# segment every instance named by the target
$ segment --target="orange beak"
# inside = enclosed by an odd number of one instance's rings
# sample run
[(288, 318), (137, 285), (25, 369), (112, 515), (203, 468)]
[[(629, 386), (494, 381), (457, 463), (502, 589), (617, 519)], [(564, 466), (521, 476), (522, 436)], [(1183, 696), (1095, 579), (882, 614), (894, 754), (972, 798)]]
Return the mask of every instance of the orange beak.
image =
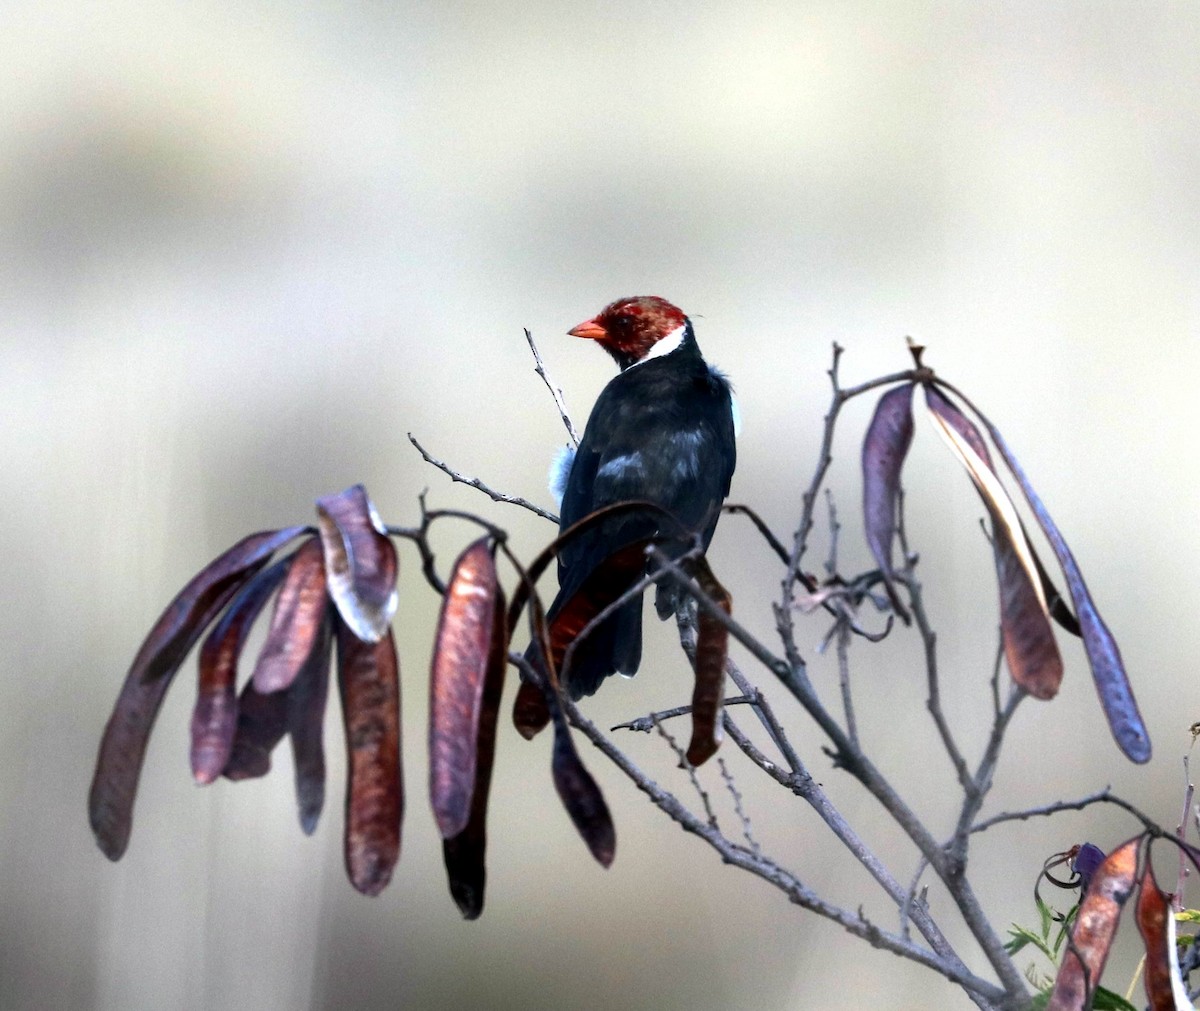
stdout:
[(582, 323), (567, 332), (569, 335), (587, 339), (598, 340), (604, 339), (608, 336), (607, 332), (603, 325), (598, 322), (596, 318), (592, 318)]

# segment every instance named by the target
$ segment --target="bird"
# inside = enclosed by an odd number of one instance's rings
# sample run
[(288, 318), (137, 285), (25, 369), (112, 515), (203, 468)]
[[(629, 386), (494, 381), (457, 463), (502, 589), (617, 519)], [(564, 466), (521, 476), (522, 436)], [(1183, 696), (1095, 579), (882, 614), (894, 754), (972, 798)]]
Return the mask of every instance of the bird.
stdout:
[[(560, 532), (597, 510), (620, 502), (647, 501), (674, 518), (652, 510), (621, 511), (595, 523), (565, 543), (558, 557), (559, 590), (546, 615), (554, 651), (603, 607), (629, 589), (646, 572), (645, 545), (653, 537), (665, 553), (678, 559), (698, 541), (702, 551), (709, 547), (736, 464), (736, 407), (729, 378), (703, 359), (691, 320), (676, 306), (657, 295), (620, 298), (567, 333), (594, 341), (612, 357), (620, 370), (597, 397), (577, 449), (561, 455), (552, 474), (552, 490), (560, 494)], [(642, 595), (624, 605), (580, 641), (562, 675), (564, 686), (574, 700), (592, 694), (614, 673), (632, 677), (640, 665), (642, 646)], [(665, 621), (679, 604), (672, 584), (662, 582), (655, 593), (658, 615)], [(626, 564), (597, 589), (600, 567), (625, 548)], [(584, 616), (569, 614), (573, 600), (591, 595), (591, 604), (574, 605)], [(527, 656), (541, 656), (533, 646)]]

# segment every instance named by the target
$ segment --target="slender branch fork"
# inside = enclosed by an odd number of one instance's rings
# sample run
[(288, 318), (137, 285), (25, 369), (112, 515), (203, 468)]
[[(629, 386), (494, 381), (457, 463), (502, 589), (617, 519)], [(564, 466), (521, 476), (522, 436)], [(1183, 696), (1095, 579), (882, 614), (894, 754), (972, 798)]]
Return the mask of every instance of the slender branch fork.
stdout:
[[(680, 644), (689, 661), (695, 663), (698, 610), (724, 625), (732, 639), (776, 679), (827, 738), (826, 755), (865, 788), (916, 847), (919, 861), (904, 886), (840, 813), (805, 766), (773, 704), (731, 657), (725, 672), (740, 694), (724, 700), (723, 729), (750, 765), (808, 804), (845, 849), (868, 871), (896, 910), (897, 930), (885, 930), (859, 909), (853, 912), (823, 898), (766, 852), (753, 833), (741, 790), (723, 760), (719, 772), (737, 817), (741, 840), (728, 837), (721, 828), (709, 794), (665, 724), (691, 713), (690, 706), (679, 706), (620, 723), (611, 730), (656, 731), (684, 771), (704, 813), (697, 814), (645, 772), (567, 698), (562, 701), (568, 721), (647, 796), (660, 811), (713, 848), (724, 860), (775, 886), (794, 903), (831, 920), (873, 945), (928, 967), (961, 987), (978, 1008), (1004, 1011), (1029, 1006), (1026, 984), (987, 918), (965, 874), (971, 835), (1011, 822), (1104, 803), (1118, 806), (1149, 828), (1158, 828), (1144, 814), (1106, 789), (1086, 797), (978, 819), (1000, 760), (1005, 733), (1024, 695), (1015, 685), (1002, 694), (1000, 650), (992, 673), (993, 725), (973, 772), (941, 707), (937, 638), (925, 606), (914, 553), (909, 550), (901, 497), (897, 528), (905, 565), (896, 575), (907, 595), (924, 653), (928, 711), (964, 797), (950, 838), (941, 843), (871, 760), (858, 730), (852, 696), (850, 653), (855, 634), (876, 642), (891, 630), (891, 618), (882, 633), (873, 636), (858, 625), (855, 611), (877, 582), (878, 572), (847, 580), (837, 573), (837, 515), (829, 498), (830, 553), (823, 585), (801, 568), (815, 523), (815, 508), (830, 467), (835, 430), (842, 408), (854, 398), (895, 383), (927, 380), (933, 374), (921, 366), (844, 388), (838, 377), (843, 349), (834, 343), (829, 373), (832, 391), (814, 472), (801, 497), (801, 515), (789, 551), (748, 506), (729, 506), (726, 511), (747, 516), (784, 567), (780, 596), (772, 610), (782, 656), (705, 594), (686, 568), (687, 555), (674, 559), (656, 547), (647, 549), (647, 575), (582, 631), (585, 637), (606, 615), (657, 582), (672, 581), (687, 592), (676, 617)], [(842, 722), (824, 705), (797, 644), (795, 614), (820, 607), (834, 617), (826, 642), (835, 642)], [(994, 983), (971, 972), (945, 936), (918, 888), (927, 869), (939, 878), (998, 980)], [(500, 502), (515, 504), (553, 521), (555, 515), (519, 497), (505, 495), (435, 459), (410, 435), (421, 456), (437, 469)], [(422, 527), (392, 532), (417, 541), (430, 585), (439, 586), (426, 536), (430, 518), (455, 513), (427, 511), (422, 497)], [(524, 332), (541, 377), (573, 442), (579, 442), (559, 389), (548, 374), (529, 330)], [(770, 755), (753, 742), (734, 716), (733, 706), (752, 712), (770, 740)], [(509, 661), (535, 678), (521, 653), (511, 652)], [(924, 945), (910, 937), (910, 925), (924, 938)], [(801, 583), (807, 596), (798, 598), (795, 584)]]

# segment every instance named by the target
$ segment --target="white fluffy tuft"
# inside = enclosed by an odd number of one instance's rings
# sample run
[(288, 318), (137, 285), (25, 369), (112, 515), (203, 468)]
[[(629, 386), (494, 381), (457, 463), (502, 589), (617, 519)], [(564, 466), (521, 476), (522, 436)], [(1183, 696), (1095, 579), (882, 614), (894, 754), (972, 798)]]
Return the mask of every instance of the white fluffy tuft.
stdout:
[(576, 448), (570, 444), (566, 444), (558, 450), (551, 464), (548, 476), (548, 487), (555, 500), (557, 507), (561, 508), (563, 498), (576, 453)]

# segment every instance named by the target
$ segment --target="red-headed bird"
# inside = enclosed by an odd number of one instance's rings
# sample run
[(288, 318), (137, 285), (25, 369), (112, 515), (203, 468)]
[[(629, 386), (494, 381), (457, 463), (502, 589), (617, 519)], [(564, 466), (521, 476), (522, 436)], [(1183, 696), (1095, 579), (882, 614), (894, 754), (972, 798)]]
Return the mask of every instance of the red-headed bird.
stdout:
[[(619, 549), (657, 534), (667, 538), (660, 547), (676, 558), (690, 548), (697, 534), (705, 550), (711, 541), (735, 466), (735, 408), (728, 378), (703, 360), (690, 320), (675, 306), (659, 297), (643, 296), (617, 300), (568, 333), (596, 341), (615, 359), (621, 371), (602, 391), (593, 408), (577, 451), (561, 456), (552, 485), (561, 495), (560, 530), (568, 527), (599, 508), (619, 502), (645, 500), (663, 508), (678, 520), (678, 526), (651, 512), (627, 513), (601, 522), (570, 542), (558, 557), (559, 591), (547, 614), (553, 641), (578, 632), (578, 623), (563, 611), (595, 570)], [(630, 677), (639, 668), (642, 640), (642, 600), (639, 595), (580, 641), (564, 674), (564, 685), (574, 699), (594, 693), (605, 678), (617, 672)], [(659, 586), (655, 602), (661, 619), (671, 616), (677, 597), (668, 583)], [(624, 590), (644, 574), (646, 564), (635, 556), (635, 570), (626, 579)], [(569, 631), (554, 635), (556, 617)], [(623, 588), (608, 588), (609, 599), (615, 599)]]

